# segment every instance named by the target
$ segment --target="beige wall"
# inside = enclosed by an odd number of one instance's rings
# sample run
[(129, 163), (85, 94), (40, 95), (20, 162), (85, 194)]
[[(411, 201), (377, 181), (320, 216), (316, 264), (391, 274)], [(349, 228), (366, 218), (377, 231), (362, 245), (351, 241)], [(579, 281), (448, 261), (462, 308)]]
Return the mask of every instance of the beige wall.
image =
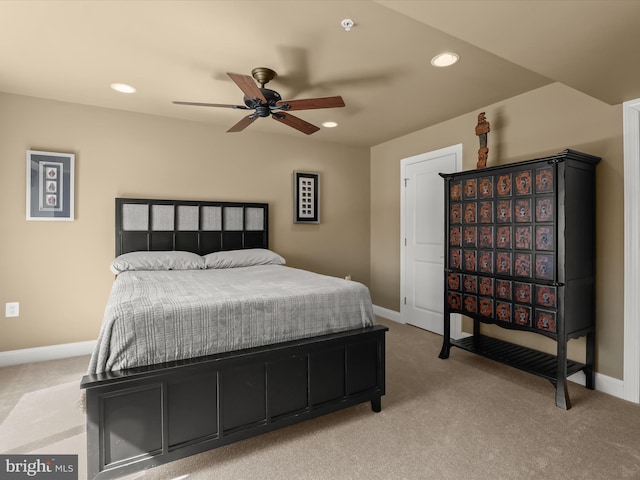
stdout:
[[(463, 143), (463, 170), (476, 168), (478, 141), (474, 130), (479, 112), (485, 110), (491, 125), (488, 144), (490, 149), (488, 166), (526, 160), (556, 153), (568, 148), (603, 157), (597, 168), (597, 244), (596, 317), (597, 327), (596, 371), (621, 380), (623, 367), (623, 153), (621, 105), (612, 107), (563, 85), (556, 83), (481, 109), (374, 147), (371, 152), (371, 292), (375, 304), (396, 311), (400, 308), (400, 163), (403, 158), (456, 144)], [(488, 334), (551, 352), (555, 350), (555, 343), (536, 334), (506, 330), (493, 326), (482, 326)], [(584, 340), (571, 340), (568, 354), (579, 361), (584, 358)]]
[[(262, 201), (270, 203), (270, 247), (284, 256), (290, 265), (336, 276), (351, 274), (354, 280), (369, 284), (369, 150), (327, 144), (305, 136), (271, 136), (248, 131), (238, 134), (225, 134), (225, 128), (165, 118), (5, 94), (0, 94), (0, 295), (0, 306), (13, 301), (21, 302), (19, 318), (0, 318), (0, 351), (92, 340), (96, 338), (113, 278), (108, 269), (114, 250), (114, 197), (121, 196), (184, 199)], [(76, 218), (74, 222), (38, 222), (25, 220), (25, 152), (30, 149), (76, 153)], [(292, 173), (295, 169), (321, 172), (321, 225), (292, 224)]]

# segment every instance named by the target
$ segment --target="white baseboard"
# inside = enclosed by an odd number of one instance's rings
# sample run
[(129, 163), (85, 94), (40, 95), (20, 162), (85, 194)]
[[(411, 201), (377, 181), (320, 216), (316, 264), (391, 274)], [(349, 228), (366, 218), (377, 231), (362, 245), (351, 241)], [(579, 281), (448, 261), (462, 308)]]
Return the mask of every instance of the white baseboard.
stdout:
[(373, 305), (373, 310), (375, 315), (391, 320), (397, 323), (403, 323), (399, 312), (384, 308), (379, 306)]
[[(596, 372), (595, 377), (595, 382), (596, 390), (625, 400), (624, 393), (624, 382), (622, 381)], [(374, 305), (373, 308), (375, 315), (394, 321), (398, 323), (403, 323), (401, 320), (400, 313), (395, 311)], [(584, 386), (586, 382), (585, 379), (585, 375), (583, 372), (579, 372), (567, 378), (568, 380)], [(464, 333), (463, 331), (463, 337), (469, 336), (472, 334)]]
[[(596, 372), (595, 375), (595, 390), (623, 399), (624, 399), (624, 381)], [(582, 371), (568, 377), (567, 380), (584, 386), (586, 382), (585, 374)]]
[(93, 351), (97, 341), (82, 342), (48, 346), (9, 351), (4, 352), (0, 352), (0, 367), (36, 362), (52, 360), (72, 357), (86, 355), (90, 355)]

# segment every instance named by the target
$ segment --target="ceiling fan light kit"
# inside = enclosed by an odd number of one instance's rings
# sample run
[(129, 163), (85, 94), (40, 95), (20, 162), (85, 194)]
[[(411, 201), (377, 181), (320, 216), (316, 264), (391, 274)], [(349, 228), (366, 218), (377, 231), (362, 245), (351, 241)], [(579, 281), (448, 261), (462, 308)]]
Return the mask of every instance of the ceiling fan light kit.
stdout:
[[(217, 104), (194, 102), (173, 101), (174, 104), (183, 105), (228, 108), (244, 110), (254, 110), (254, 112), (243, 118), (228, 130), (229, 133), (240, 132), (250, 125), (259, 117), (266, 117), (270, 116), (274, 119), (308, 135), (320, 130), (320, 128), (288, 113), (288, 111), (328, 108), (344, 107), (345, 103), (340, 96), (283, 101), (279, 93), (273, 90), (264, 87), (267, 83), (277, 77), (276, 71), (265, 67), (257, 67), (252, 70), (251, 76), (232, 73), (226, 73), (241, 90), (244, 94), (244, 105)], [(260, 86), (256, 85), (256, 81)]]

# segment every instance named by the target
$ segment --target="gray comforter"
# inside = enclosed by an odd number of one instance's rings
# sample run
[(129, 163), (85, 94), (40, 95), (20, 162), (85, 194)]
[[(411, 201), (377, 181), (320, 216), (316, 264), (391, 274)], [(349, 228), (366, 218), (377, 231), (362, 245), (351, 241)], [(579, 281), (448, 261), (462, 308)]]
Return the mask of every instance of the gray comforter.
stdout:
[(152, 271), (132, 271), (119, 274), (112, 287), (97, 344), (91, 359), (88, 373), (99, 373), (184, 359), (264, 345), (374, 325), (374, 317), (369, 291), (363, 284), (279, 265), (264, 265), (227, 269)]

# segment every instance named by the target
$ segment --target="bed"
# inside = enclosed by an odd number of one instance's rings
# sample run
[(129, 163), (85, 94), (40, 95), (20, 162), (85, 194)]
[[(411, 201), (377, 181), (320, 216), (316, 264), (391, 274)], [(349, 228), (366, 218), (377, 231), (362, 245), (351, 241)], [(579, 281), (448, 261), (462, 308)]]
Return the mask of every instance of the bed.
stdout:
[[(363, 285), (288, 267), (280, 256), (268, 249), (269, 204), (253, 203), (161, 200), (116, 198), (116, 259), (112, 267), (117, 274), (106, 308), (100, 336), (80, 388), (84, 389), (87, 424), (88, 479), (116, 478), (364, 402), (371, 402), (372, 411), (379, 412), (385, 389), (385, 326), (375, 325), (368, 290)], [(215, 325), (207, 323), (212, 316), (218, 320)]]

